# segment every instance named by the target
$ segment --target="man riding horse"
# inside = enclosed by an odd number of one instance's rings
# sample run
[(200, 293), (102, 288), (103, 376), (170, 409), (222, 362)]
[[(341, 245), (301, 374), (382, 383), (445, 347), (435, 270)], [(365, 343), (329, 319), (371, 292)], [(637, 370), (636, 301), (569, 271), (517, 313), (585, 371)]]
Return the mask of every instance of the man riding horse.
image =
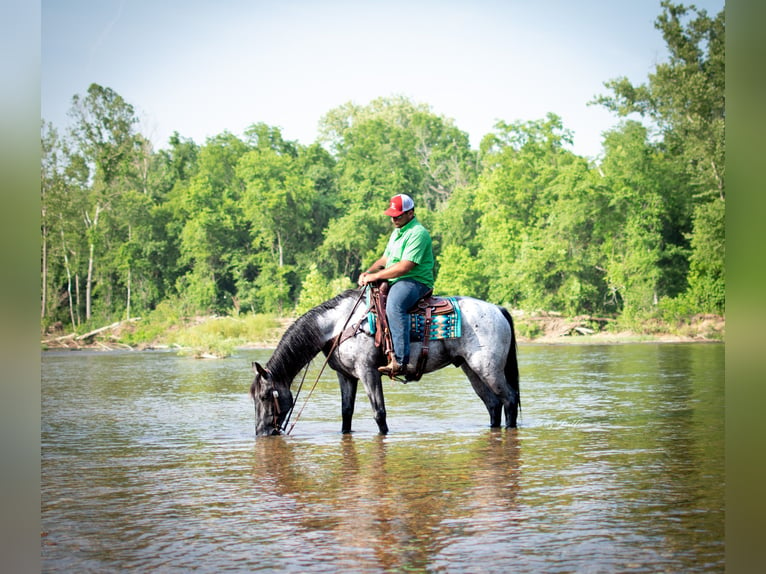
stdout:
[(417, 368), (410, 363), (410, 341), (409, 336), (410, 326), (408, 310), (433, 289), (434, 281), (434, 260), (431, 237), (427, 229), (416, 219), (414, 211), (414, 202), (411, 197), (405, 194), (398, 194), (391, 199), (389, 207), (384, 213), (390, 217), (395, 228), (392, 233), (382, 256), (365, 272), (360, 275), (357, 283), (361, 286), (381, 281), (387, 281), (389, 285), (386, 301), (386, 316), (393, 343), (393, 354), (388, 364), (377, 369), (382, 373), (393, 377), (398, 375), (413, 376)]
[[(414, 200), (402, 193), (392, 198), (387, 213), (395, 227), (383, 255), (358, 280), (363, 289), (349, 289), (303, 314), (287, 329), (265, 366), (254, 362), (255, 376), (249, 390), (255, 406), (256, 436), (281, 434), (296, 403), (290, 387), (296, 376), (320, 352), (325, 354), (327, 363), (337, 374), (341, 393), (342, 433), (351, 432), (358, 384), (362, 382), (381, 435), (389, 433), (381, 373), (418, 381), (420, 376), (449, 366), (460, 367), (490, 415), (490, 427), (500, 427), (504, 414), (507, 428), (515, 428), (520, 407), (519, 375), (513, 319), (504, 307), (466, 296), (448, 297), (450, 312), (439, 302), (418, 303), (434, 285), (434, 260), (430, 235), (414, 216)], [(387, 316), (393, 341), (382, 351), (378, 337), (381, 316)], [(379, 297), (376, 312), (372, 310), (375, 294), (391, 282), (385, 314)], [(413, 352), (418, 355), (417, 366), (409, 363), (411, 327), (423, 339), (413, 338)], [(367, 291), (370, 297), (370, 307), (360, 305)], [(407, 315), (417, 303), (423, 314)], [(378, 317), (378, 329), (370, 319), (371, 313)]]

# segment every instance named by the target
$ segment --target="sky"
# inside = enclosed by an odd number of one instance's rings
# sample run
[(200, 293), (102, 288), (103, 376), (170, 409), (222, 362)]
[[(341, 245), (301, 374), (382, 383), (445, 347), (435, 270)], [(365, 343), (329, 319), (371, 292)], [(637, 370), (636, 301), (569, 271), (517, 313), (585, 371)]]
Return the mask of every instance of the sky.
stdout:
[[(280, 129), (284, 138), (307, 145), (316, 141), (320, 119), (329, 111), (348, 102), (364, 106), (378, 97), (404, 96), (452, 120), (458, 128), (468, 133), (474, 149), (497, 122), (535, 121), (555, 112), (574, 135), (573, 152), (593, 159), (601, 154), (602, 133), (616, 126), (621, 119), (600, 106), (587, 105), (596, 95), (609, 93), (603, 82), (624, 76), (636, 84), (645, 83), (657, 64), (668, 58), (664, 41), (653, 23), (661, 11), (660, 0), (207, 0), (42, 0), (41, 59), (41, 116), (62, 132), (70, 125), (69, 112), (74, 94), (84, 95), (92, 82), (113, 89), (133, 106), (140, 120), (138, 129), (157, 149), (166, 148), (173, 131), (200, 144), (225, 131), (241, 136), (250, 125), (261, 122)], [(715, 16), (724, 6), (724, 0), (694, 0), (693, 4)]]

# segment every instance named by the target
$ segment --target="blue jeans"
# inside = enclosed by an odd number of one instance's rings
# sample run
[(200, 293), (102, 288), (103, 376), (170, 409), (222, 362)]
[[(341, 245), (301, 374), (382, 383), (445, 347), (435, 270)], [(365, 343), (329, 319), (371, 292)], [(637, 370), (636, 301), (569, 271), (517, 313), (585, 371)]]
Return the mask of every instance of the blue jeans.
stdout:
[(398, 364), (403, 365), (409, 363), (410, 345), (410, 319), (407, 312), (413, 305), (431, 289), (424, 284), (410, 279), (402, 279), (391, 285), (389, 289), (386, 305), (386, 313), (392, 338), (394, 354)]

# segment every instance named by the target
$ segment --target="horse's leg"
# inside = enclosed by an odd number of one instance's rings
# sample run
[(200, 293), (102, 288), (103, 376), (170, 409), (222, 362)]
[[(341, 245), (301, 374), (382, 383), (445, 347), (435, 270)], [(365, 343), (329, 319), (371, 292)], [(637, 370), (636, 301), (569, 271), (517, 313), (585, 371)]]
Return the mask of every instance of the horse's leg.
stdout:
[(373, 412), (374, 419), (378, 426), (380, 433), (386, 435), (389, 431), (386, 420), (386, 410), (382, 384), (380, 374), (375, 370), (363, 378), (363, 381)]
[(503, 405), (495, 393), (491, 391), (487, 384), (469, 367), (464, 363), (460, 366), (469, 380), (475, 392), (481, 399), (484, 403), (490, 417), (490, 428), (497, 428), (501, 426), (502, 418), (502, 409)]
[(507, 428), (517, 428), (517, 423), (518, 409), (519, 407), (518, 398), (515, 393), (512, 392), (513, 400), (505, 401), (504, 406), (506, 425)]
[[(500, 415), (501, 405), (504, 410), (506, 426), (508, 428), (516, 428), (517, 424), (518, 404), (516, 394), (506, 380), (502, 371), (492, 370), (492, 374), (481, 376), (465, 362), (461, 367), (468, 377), (474, 389), (484, 401), (490, 411), (491, 427), (500, 426)], [(495, 398), (494, 409), (490, 410), (489, 403), (477, 389), (485, 387), (484, 393)]]
[(342, 433), (351, 433), (351, 428), (352, 418), (354, 413), (355, 403), (358, 384), (358, 379), (346, 376), (338, 372), (337, 375), (340, 385), (342, 404)]

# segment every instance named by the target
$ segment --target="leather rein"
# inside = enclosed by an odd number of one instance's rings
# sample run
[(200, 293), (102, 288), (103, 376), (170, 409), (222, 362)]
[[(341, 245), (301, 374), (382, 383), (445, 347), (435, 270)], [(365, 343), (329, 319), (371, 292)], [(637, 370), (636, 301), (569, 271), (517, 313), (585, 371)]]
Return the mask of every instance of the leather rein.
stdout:
[[(291, 433), (311, 397), (332, 354), (340, 344), (348, 338), (344, 336), (348, 330), (347, 326), (364, 296), (366, 290), (362, 289), (351, 311), (346, 319), (340, 332), (333, 340), (331, 347), (313, 384), (301, 408), (292, 424), (289, 430), (285, 431), (289, 422), (301, 391), (310, 365), (310, 362), (305, 367), (301, 381), (292, 404), (288, 412), (282, 427), (277, 426), (277, 418), (280, 413), (277, 399), (278, 395), (277, 391), (273, 389), (273, 394), (275, 406), (274, 413), (274, 427), (288, 435)], [(366, 317), (366, 313), (354, 328), (354, 334)]]

